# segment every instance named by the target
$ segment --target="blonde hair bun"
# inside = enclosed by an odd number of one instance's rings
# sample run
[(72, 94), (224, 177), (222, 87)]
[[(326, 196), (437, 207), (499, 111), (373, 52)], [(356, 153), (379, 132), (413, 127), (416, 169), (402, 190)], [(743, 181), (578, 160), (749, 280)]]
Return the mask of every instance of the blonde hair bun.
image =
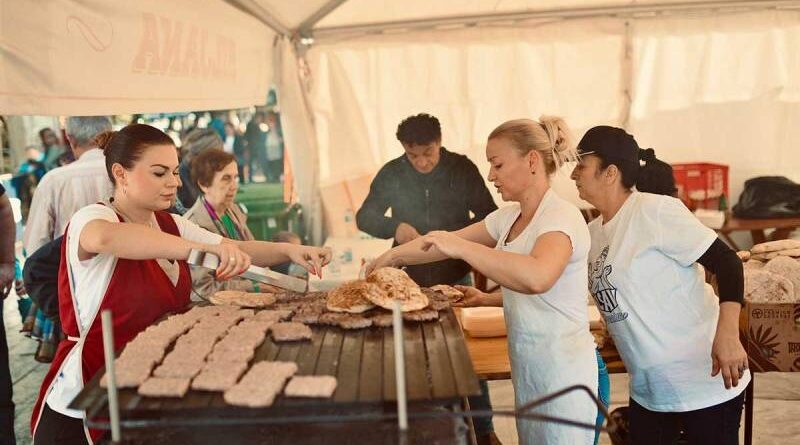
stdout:
[(539, 120), (547, 135), (553, 152), (553, 157), (558, 167), (567, 162), (577, 161), (577, 152), (572, 133), (563, 118), (555, 116), (542, 115)]

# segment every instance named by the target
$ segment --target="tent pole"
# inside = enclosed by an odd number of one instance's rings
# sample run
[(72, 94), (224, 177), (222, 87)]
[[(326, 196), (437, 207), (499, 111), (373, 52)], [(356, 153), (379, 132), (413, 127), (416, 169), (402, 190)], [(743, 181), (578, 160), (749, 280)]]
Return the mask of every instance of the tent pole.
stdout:
[(224, 0), (229, 4), (252, 16), (257, 19), (280, 35), (291, 35), (291, 30), (283, 24), (269, 12), (261, 6), (254, 0)]
[(312, 30), (312, 35), (317, 42), (321, 40), (358, 34), (374, 34), (389, 31), (408, 31), (448, 26), (470, 26), (498, 22), (509, 22), (542, 19), (584, 18), (608, 16), (634, 16), (643, 15), (647, 16), (664, 13), (696, 12), (706, 10), (721, 10), (736, 11), (748, 9), (793, 8), (800, 8), (800, 0), (730, 0), (728, 1), (709, 1), (680, 3), (638, 4), (576, 8), (557, 8), (534, 11), (524, 11), (479, 15), (471, 15), (423, 19), (318, 28)]
[(303, 36), (310, 36), (313, 27), (340, 6), (348, 0), (330, 0), (324, 5), (301, 23), (298, 28), (297, 33)]

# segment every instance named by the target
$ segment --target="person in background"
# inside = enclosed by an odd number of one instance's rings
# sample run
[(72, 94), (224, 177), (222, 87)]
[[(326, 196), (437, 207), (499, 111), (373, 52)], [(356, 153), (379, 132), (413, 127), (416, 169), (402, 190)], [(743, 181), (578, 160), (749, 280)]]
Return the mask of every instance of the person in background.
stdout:
[[(398, 126), (396, 136), (404, 151), (402, 155), (384, 165), (373, 180), (367, 197), (356, 215), (356, 222), (359, 229), (377, 238), (394, 238), (393, 246), (404, 245), (433, 230), (458, 230), (483, 219), (497, 208), (475, 164), (466, 156), (448, 151), (442, 146), (441, 126), (437, 117), (421, 113), (404, 119)], [(470, 265), (462, 260), (441, 258), (445, 260), (421, 266), (411, 265), (405, 270), (418, 285), (427, 287), (438, 284), (472, 284)], [(497, 443), (491, 417), (473, 419), (480, 443)], [(482, 396), (470, 398), (469, 402), (472, 409), (491, 409), (487, 381), (481, 380)], [(390, 208), (392, 216), (384, 216)]]
[[(14, 284), (15, 276), (15, 252), (16, 226), (11, 205), (4, 187), (0, 183), (0, 302), (4, 303)], [(15, 406), (13, 402), (13, 387), (10, 373), (9, 360), (9, 353), (2, 313), (3, 304), (0, 304), (0, 443), (12, 445), (16, 443), (14, 429)]]
[(210, 114), (212, 118), (209, 123), (208, 127), (216, 131), (220, 138), (224, 140), (225, 136), (225, 128), (224, 130), (225, 123), (223, 119), (225, 112), (221, 111), (211, 111)]
[[(192, 162), (192, 179), (201, 192), (194, 205), (182, 216), (200, 227), (229, 239), (241, 241), (251, 241), (255, 239), (246, 224), (247, 218), (234, 199), (239, 186), (236, 160), (232, 154), (211, 148), (198, 154)], [(194, 294), (201, 299), (207, 299), (215, 292), (221, 290), (240, 290), (250, 292), (275, 291), (274, 288), (240, 277), (236, 277), (223, 281), (215, 279), (214, 272), (202, 267), (191, 266), (192, 285)]]
[(50, 170), (59, 166), (59, 160), (66, 150), (64, 148), (61, 144), (59, 139), (55, 131), (48, 127), (49, 128), (44, 128), (39, 131), (39, 135), (42, 145), (42, 152), (45, 154), (44, 163), (46, 170)]
[[(737, 445), (744, 391), (751, 378), (748, 368), (748, 358), (739, 336), (739, 318), (743, 297), (743, 267), (737, 255), (719, 239), (714, 231), (705, 226), (676, 198), (635, 190), (642, 178), (644, 188), (652, 187), (650, 171), (665, 171), (663, 163), (657, 160), (652, 150), (640, 150), (633, 136), (619, 128), (599, 126), (588, 130), (578, 145), (580, 161), (572, 172), (580, 197), (596, 207), (601, 215), (589, 224), (592, 245), (589, 255), (589, 287), (630, 376), (629, 424), (631, 444), (675, 443), (682, 425), (690, 444)], [(704, 278), (697, 263), (718, 277), (719, 298), (706, 290)]]
[(27, 254), (31, 254), (63, 233), (71, 217), (80, 209), (88, 205), (108, 199), (112, 195), (113, 189), (105, 170), (105, 159), (95, 140), (97, 135), (112, 130), (110, 118), (103, 116), (73, 116), (66, 119), (66, 136), (76, 161), (68, 165), (56, 168), (46, 174), (38, 186), (31, 205), (29, 216), (23, 235), (23, 246)]
[(11, 183), (16, 192), (17, 197), (21, 200), (21, 212), (24, 221), (27, 221), (30, 208), (36, 188), (47, 171), (44, 164), (44, 155), (35, 147), (28, 147), (26, 150), (26, 161), (21, 164), (17, 173), (12, 179)]
[(182, 152), (183, 154), (179, 168), (181, 183), (177, 197), (182, 207), (188, 209), (194, 206), (200, 191), (191, 177), (191, 165), (194, 158), (204, 151), (211, 149), (223, 150), (224, 146), (223, 142), (215, 130), (208, 128), (203, 129), (198, 128), (189, 132), (186, 136), (183, 142)]
[(248, 123), (246, 129), (244, 137), (246, 141), (250, 159), (250, 166), (257, 162), (265, 177), (268, 179), (268, 165), (266, 161), (267, 157), (267, 135), (269, 128), (266, 122), (266, 116), (264, 112), (258, 111)]
[(59, 303), (66, 309), (60, 313), (67, 338), (60, 342), (56, 356), (42, 384), (31, 418), (31, 429), (35, 445), (93, 443), (103, 432), (88, 429), (84, 423), (85, 412), (69, 409), (69, 404), (103, 364), (103, 345), (99, 314), (104, 308), (113, 311), (114, 349), (119, 350), (139, 333), (163, 316), (186, 308), (190, 301), (191, 281), (187, 259), (192, 248), (216, 255), (220, 260), (216, 278), (222, 280), (239, 275), (253, 263), (264, 266), (290, 261), (300, 264), (316, 274), (330, 261), (331, 253), (328, 249), (265, 242), (231, 240), (206, 230), (180, 216), (164, 212), (172, 205), (180, 183), (177, 151), (171, 138), (160, 130), (147, 125), (132, 124), (117, 132), (106, 133), (99, 144), (104, 150), (107, 175), (114, 185), (113, 200), (85, 207), (72, 216), (64, 237), (59, 278)]
[[(459, 287), (465, 294), (466, 304), (480, 306), (502, 306), (508, 333), (508, 346), (516, 404), (518, 408), (531, 401), (574, 385), (584, 385), (596, 394), (598, 381), (597, 355), (594, 341), (589, 329), (587, 301), (587, 256), (590, 246), (589, 233), (580, 211), (553, 191), (550, 186), (551, 177), (564, 163), (576, 160), (576, 153), (569, 130), (562, 119), (544, 116), (538, 121), (521, 119), (505, 122), (493, 130), (487, 139), (486, 158), (491, 166), (488, 177), (504, 200), (514, 203), (493, 212), (484, 219), (458, 231), (433, 231), (413, 241), (393, 248), (371, 263), (366, 272), (378, 267), (423, 264), (447, 258), (460, 258), (501, 286), (502, 294), (486, 294), (474, 288)], [(594, 430), (541, 421), (516, 419), (520, 444), (592, 445), (595, 436)], [(540, 414), (564, 418), (590, 425), (596, 422), (597, 410), (585, 393), (575, 392), (550, 401), (534, 410)]]
[(266, 114), (266, 123), (269, 129), (266, 138), (266, 157), (262, 164), (266, 169), (265, 174), (269, 183), (278, 183), (282, 180), (284, 161), (284, 146), (281, 126), (278, 114), (274, 112), (270, 112)]
[(251, 182), (250, 172), (251, 174), (250, 158), (246, 142), (244, 138), (232, 123), (228, 122), (225, 125), (224, 151), (235, 154), (238, 170), (240, 183)]

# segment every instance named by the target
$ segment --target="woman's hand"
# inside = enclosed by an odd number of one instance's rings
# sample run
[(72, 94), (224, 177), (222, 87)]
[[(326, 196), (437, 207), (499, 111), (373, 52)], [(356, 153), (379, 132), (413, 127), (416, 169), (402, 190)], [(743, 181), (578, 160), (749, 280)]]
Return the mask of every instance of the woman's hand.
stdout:
[(219, 257), (220, 262), (216, 272), (216, 280), (225, 280), (242, 273), (250, 267), (251, 263), (251, 256), (239, 249), (236, 243), (223, 241), (222, 243), (215, 245), (204, 245), (203, 251), (214, 254)]
[(452, 306), (461, 307), (472, 307), (487, 306), (486, 301), (485, 301), (487, 294), (472, 286), (454, 285), (455, 288), (464, 294), (464, 297), (456, 303), (453, 303)]
[(332, 252), (330, 248), (306, 246), (291, 244), (286, 244), (287, 251), (286, 252), (291, 261), (305, 268), (310, 273), (322, 278), (322, 267), (328, 264), (331, 260), (332, 256)]
[(372, 272), (380, 268), (385, 267), (398, 267), (402, 264), (398, 264), (395, 258), (392, 250), (388, 250), (381, 255), (377, 258), (368, 263), (365, 268), (365, 277), (369, 276)]
[(743, 375), (748, 366), (748, 356), (740, 340), (738, 332), (728, 333), (718, 331), (714, 338), (711, 354), (712, 356), (712, 377), (722, 372), (724, 382), (726, 389), (737, 386), (739, 380)]
[(432, 231), (422, 237), (422, 248), (425, 252), (435, 247), (443, 254), (454, 259), (462, 259), (463, 254), (469, 242), (451, 232), (443, 231)]

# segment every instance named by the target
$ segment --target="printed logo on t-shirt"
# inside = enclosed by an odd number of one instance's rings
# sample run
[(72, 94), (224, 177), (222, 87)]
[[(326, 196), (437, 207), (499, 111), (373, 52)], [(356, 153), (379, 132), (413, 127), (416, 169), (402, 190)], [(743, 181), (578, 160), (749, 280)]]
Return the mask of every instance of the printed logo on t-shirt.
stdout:
[(614, 323), (625, 320), (630, 315), (619, 308), (617, 296), (617, 289), (611, 282), (609, 277), (613, 270), (613, 266), (605, 264), (609, 248), (607, 245), (589, 269), (589, 275), (590, 291), (596, 302), (597, 306), (602, 313), (607, 323)]

